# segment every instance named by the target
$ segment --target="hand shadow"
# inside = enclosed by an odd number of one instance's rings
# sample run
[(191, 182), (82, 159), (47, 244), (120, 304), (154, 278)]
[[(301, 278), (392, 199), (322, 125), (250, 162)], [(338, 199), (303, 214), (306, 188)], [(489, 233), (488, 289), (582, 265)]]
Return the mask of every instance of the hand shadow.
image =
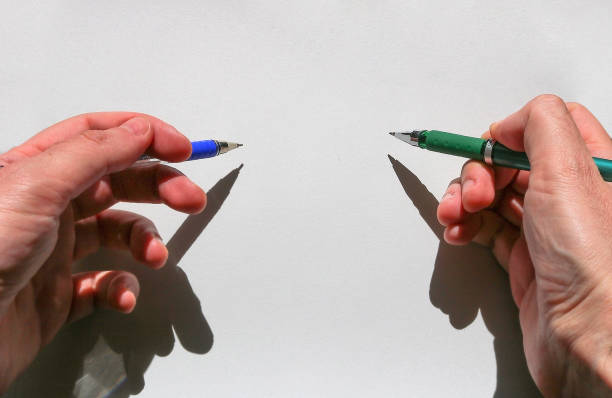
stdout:
[[(12, 385), (4, 397), (128, 397), (141, 391), (144, 387), (144, 374), (155, 355), (164, 356), (170, 354), (174, 346), (173, 328), (181, 344), (188, 351), (199, 354), (206, 354), (213, 346), (213, 334), (202, 312), (200, 301), (193, 291), (186, 275), (178, 265), (181, 259), (219, 210), (230, 191), (238, 176), (242, 164), (216, 183), (207, 194), (207, 207), (201, 214), (189, 216), (183, 223), (168, 243), (169, 258), (165, 267), (157, 271), (147, 268), (122, 252), (103, 250), (89, 257), (79, 264), (76, 271), (108, 269), (109, 265), (120, 264), (120, 268), (131, 271), (138, 277), (141, 287), (137, 308), (130, 314), (126, 315), (110, 311), (102, 311), (65, 327), (48, 346), (43, 349), (34, 362)], [(201, 264), (188, 264), (190, 269)]]
[(440, 241), (430, 285), (430, 302), (448, 316), (451, 324), (455, 329), (463, 329), (474, 321), (480, 309), (485, 325), (494, 337), (494, 348), (497, 365), (497, 385), (493, 397), (540, 397), (541, 395), (530, 377), (525, 360), (517, 309), (512, 299), (507, 275), (497, 263), (489, 249), (475, 244), (460, 247), (448, 245), (443, 238), (443, 227), (438, 223), (436, 214), (438, 202), (417, 177), (398, 161), (389, 155), (388, 156), (394, 170), (403, 188), (423, 219)]

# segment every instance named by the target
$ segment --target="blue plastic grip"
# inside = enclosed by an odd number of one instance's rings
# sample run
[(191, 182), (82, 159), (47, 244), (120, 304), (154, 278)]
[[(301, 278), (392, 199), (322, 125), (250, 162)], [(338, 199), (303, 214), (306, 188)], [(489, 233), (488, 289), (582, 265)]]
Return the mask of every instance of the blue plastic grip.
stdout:
[(219, 149), (217, 142), (213, 140), (205, 140), (201, 141), (196, 141), (192, 142), (192, 154), (188, 160), (196, 160), (206, 158), (214, 157), (218, 155)]

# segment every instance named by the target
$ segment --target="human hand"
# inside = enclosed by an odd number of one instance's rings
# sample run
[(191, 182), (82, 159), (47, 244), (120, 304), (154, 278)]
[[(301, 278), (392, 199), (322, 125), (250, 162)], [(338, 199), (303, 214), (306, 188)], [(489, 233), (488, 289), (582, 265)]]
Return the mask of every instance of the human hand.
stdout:
[(513, 150), (526, 152), (531, 164), (531, 172), (488, 166), (481, 162), (469, 161), (463, 167), (461, 177), (451, 183), (438, 208), (438, 220), (446, 227), (444, 237), (449, 244), (462, 245), (472, 241), (489, 246), (502, 267), (508, 271), (513, 298), (519, 309), (525, 354), (530, 373), (545, 396), (591, 396), (608, 395), (612, 386), (612, 369), (609, 361), (612, 344), (612, 253), (609, 238), (612, 234), (612, 188), (601, 177), (591, 157), (612, 158), (612, 141), (601, 125), (587, 109), (576, 103), (566, 104), (556, 96), (545, 95), (536, 98), (516, 113), (493, 125), (484, 136), (498, 141)]
[(91, 272), (72, 275), (71, 266), (74, 261), (96, 251), (101, 246), (129, 250), (134, 258), (152, 268), (163, 267), (168, 253), (152, 221), (134, 213), (107, 209), (119, 201), (163, 203), (174, 209), (188, 213), (199, 213), (207, 203), (205, 193), (179, 171), (164, 165), (128, 168), (145, 152), (165, 161), (183, 161), (192, 153), (189, 140), (169, 125), (151, 116), (133, 113), (114, 112), (85, 114), (66, 120), (48, 128), (21, 145), (0, 156), (0, 210), (0, 349), (0, 394), (26, 368), (41, 348), (53, 338), (64, 323), (86, 316), (98, 307), (115, 309), (127, 313), (134, 308), (139, 290), (138, 281), (133, 274), (122, 271)]

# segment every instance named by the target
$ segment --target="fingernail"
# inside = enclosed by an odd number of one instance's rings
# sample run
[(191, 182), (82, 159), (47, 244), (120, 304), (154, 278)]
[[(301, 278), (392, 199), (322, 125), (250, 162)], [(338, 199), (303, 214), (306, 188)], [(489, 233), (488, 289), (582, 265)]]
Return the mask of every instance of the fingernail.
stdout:
[(135, 135), (144, 135), (149, 131), (150, 127), (150, 123), (145, 119), (141, 117), (136, 117), (127, 121), (120, 126)]
[(112, 306), (124, 312), (130, 312), (134, 308), (139, 291), (138, 285), (133, 281), (128, 278), (124, 278), (120, 277), (112, 281), (112, 284), (109, 288), (109, 300)]
[(454, 238), (455, 238), (459, 235), (460, 231), (460, 226), (458, 225), (455, 225), (448, 227), (447, 230), (448, 235)]
[(136, 298), (135, 294), (131, 291), (126, 289), (127, 290), (122, 291), (117, 298), (118, 305), (121, 310), (128, 313), (132, 311), (135, 307), (136, 303)]
[(163, 267), (167, 261), (169, 254), (168, 250), (160, 238), (154, 237), (145, 250), (144, 257), (145, 262), (150, 266), (155, 269)]

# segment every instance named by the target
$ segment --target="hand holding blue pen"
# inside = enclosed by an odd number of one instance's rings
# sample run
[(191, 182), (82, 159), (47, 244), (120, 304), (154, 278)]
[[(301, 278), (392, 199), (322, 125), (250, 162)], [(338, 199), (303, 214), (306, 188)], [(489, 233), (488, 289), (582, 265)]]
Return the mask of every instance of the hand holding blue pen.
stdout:
[(118, 270), (72, 274), (71, 269), (73, 262), (97, 250), (102, 246), (129, 251), (135, 259), (150, 268), (161, 268), (167, 260), (168, 252), (153, 222), (137, 213), (108, 209), (119, 201), (163, 204), (186, 213), (197, 213), (203, 210), (207, 200), (204, 191), (180, 172), (165, 164), (148, 167), (130, 168), (145, 151), (152, 158), (168, 162), (177, 162), (212, 157), (236, 148), (238, 144), (210, 140), (192, 143), (172, 126), (152, 116), (132, 113), (113, 112), (85, 114), (59, 123), (43, 131), (23, 144), (0, 156), (0, 213), (0, 337), (0, 395), (33, 359), (42, 347), (50, 341), (64, 323), (87, 316), (97, 308), (108, 308), (128, 313), (134, 308), (139, 292), (138, 279), (129, 272)]

